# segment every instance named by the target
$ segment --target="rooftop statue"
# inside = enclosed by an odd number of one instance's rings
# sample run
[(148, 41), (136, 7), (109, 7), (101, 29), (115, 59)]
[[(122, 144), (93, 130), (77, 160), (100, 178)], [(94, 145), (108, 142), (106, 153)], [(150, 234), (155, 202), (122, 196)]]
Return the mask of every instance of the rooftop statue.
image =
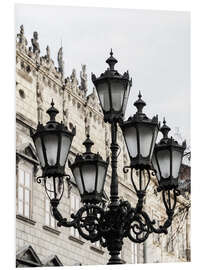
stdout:
[(18, 42), (20, 44), (20, 48), (24, 50), (26, 50), (26, 47), (28, 43), (27, 44), (27, 40), (24, 35), (24, 27), (22, 24), (20, 27), (20, 33), (17, 34)]
[(38, 33), (35, 31), (33, 34), (33, 39), (32, 37), (31, 41), (33, 48), (33, 53), (36, 53), (38, 57), (40, 53), (40, 49), (38, 39)]
[(58, 64), (58, 68), (59, 72), (61, 72), (63, 78), (64, 72), (64, 65), (63, 56), (63, 52), (62, 47), (61, 47), (58, 52), (58, 58), (57, 56)]
[(46, 58), (47, 62), (50, 62), (50, 49), (48, 45), (47, 44), (46, 51)]
[(72, 85), (75, 87), (78, 85), (78, 81), (76, 77), (76, 70), (77, 69), (73, 68), (72, 73), (70, 77)]
[(86, 92), (87, 90), (87, 76), (86, 69), (86, 65), (82, 65), (82, 71), (80, 72), (81, 84), (80, 89)]

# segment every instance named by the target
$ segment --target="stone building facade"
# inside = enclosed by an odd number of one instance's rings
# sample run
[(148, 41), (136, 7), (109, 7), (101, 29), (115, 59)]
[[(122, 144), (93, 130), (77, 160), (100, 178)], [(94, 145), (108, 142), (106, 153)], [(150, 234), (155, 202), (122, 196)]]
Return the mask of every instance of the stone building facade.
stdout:
[[(82, 64), (82, 70), (78, 79), (75, 68), (69, 76), (65, 77), (64, 71), (63, 48), (60, 48), (57, 56), (58, 63), (57, 68), (51, 57), (51, 49), (47, 46), (45, 56), (40, 55), (40, 45), (38, 39), (38, 33), (34, 31), (30, 48), (24, 32), (25, 27), (21, 26), (16, 43), (16, 263), (17, 267), (51, 265), (72, 265), (105, 264), (108, 260), (108, 252), (97, 243), (93, 244), (81, 238), (74, 228), (57, 227), (56, 222), (51, 214), (49, 203), (42, 184), (36, 183), (36, 177), (40, 175), (39, 165), (32, 140), (30, 136), (30, 128), (35, 129), (39, 121), (44, 124), (49, 120), (46, 111), (50, 106), (52, 98), (58, 111), (57, 121), (63, 121), (71, 129), (76, 125), (76, 135), (73, 140), (69, 159), (73, 160), (76, 153), (85, 151), (82, 143), (85, 139), (86, 133), (89, 133), (91, 138), (95, 143), (92, 149), (94, 153), (99, 151), (104, 160), (109, 156), (110, 136), (110, 130), (109, 125), (103, 122), (103, 116), (95, 89), (87, 97), (87, 81), (86, 66)], [(190, 198), (180, 195), (178, 201), (175, 217), (173, 224), (169, 231), (168, 235), (160, 235), (152, 234), (144, 244), (135, 244), (125, 239), (121, 257), (127, 263), (185, 262), (190, 260)], [(128, 155), (121, 132), (119, 129), (118, 140), (120, 147), (120, 154), (118, 160), (119, 190), (121, 198), (129, 200), (134, 206), (137, 199), (128, 175), (123, 173), (123, 167), (129, 163)], [(80, 207), (80, 197), (70, 170), (67, 165), (66, 172), (71, 175), (71, 182), (66, 182), (64, 194), (59, 208), (65, 217), (69, 218), (71, 213)], [(161, 224), (165, 217), (165, 213), (160, 194), (156, 192), (156, 180), (153, 178), (148, 189), (146, 200), (146, 211)], [(106, 200), (108, 199), (111, 171), (109, 167), (105, 188)]]

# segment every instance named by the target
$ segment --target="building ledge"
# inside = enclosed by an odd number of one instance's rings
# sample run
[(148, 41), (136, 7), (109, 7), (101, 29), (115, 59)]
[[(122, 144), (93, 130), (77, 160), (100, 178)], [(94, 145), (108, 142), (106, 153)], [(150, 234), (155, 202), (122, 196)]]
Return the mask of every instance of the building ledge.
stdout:
[(94, 246), (90, 246), (90, 249), (102, 255), (104, 254), (104, 251), (100, 248), (98, 248)]
[(48, 231), (57, 235), (59, 235), (61, 232), (58, 230), (46, 225), (44, 225), (42, 226), (44, 230)]
[(71, 235), (70, 237), (69, 235), (69, 239), (73, 241), (82, 245), (85, 243), (84, 241), (78, 238)]
[(36, 223), (37, 222), (31, 219), (26, 217), (19, 214), (17, 214), (16, 217), (18, 219), (28, 223), (32, 225), (35, 225)]

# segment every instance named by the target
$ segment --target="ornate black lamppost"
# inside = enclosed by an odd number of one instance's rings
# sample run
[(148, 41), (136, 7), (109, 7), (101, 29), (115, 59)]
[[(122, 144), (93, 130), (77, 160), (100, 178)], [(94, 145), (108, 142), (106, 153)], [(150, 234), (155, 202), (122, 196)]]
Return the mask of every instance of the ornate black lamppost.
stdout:
[[(167, 233), (167, 229), (171, 224), (178, 194), (177, 187), (178, 176), (184, 150), (185, 144), (181, 146), (167, 135), (170, 129), (164, 124), (160, 130), (163, 134), (163, 139), (155, 146), (159, 129), (158, 116), (149, 119), (143, 112), (144, 102), (140, 93), (135, 104), (137, 111), (134, 116), (125, 121), (123, 119), (130, 89), (132, 82), (127, 71), (122, 76), (113, 68), (117, 62), (111, 50), (110, 56), (107, 60), (109, 68), (97, 78), (92, 73), (92, 80), (96, 88), (104, 115), (104, 121), (111, 125), (111, 166), (112, 172), (110, 190), (110, 202), (107, 208), (102, 208), (101, 203), (108, 165), (108, 160), (104, 161), (100, 155), (90, 152), (93, 144), (88, 135), (84, 143), (86, 150), (83, 154), (77, 154), (74, 162), (69, 164), (76, 181), (83, 205), (77, 212), (71, 215), (71, 222), (63, 217), (57, 208), (63, 193), (63, 185), (65, 173), (65, 164), (75, 131), (70, 132), (63, 124), (55, 121), (55, 117), (58, 112), (53, 105), (47, 112), (50, 116), (50, 120), (45, 126), (39, 124), (35, 133), (31, 134), (37, 151), (43, 174), (38, 179), (38, 183), (43, 179), (45, 183), (45, 189), (50, 200), (52, 211), (58, 226), (71, 227), (77, 228), (80, 235), (84, 238), (92, 242), (100, 241), (101, 245), (109, 250), (110, 258), (108, 264), (122, 264), (120, 257), (124, 238), (127, 237), (135, 243), (142, 243), (147, 239), (150, 233)], [(118, 192), (117, 157), (119, 147), (117, 143), (117, 125), (121, 127), (130, 158), (130, 165), (123, 168), (126, 174), (130, 169), (132, 183), (138, 198), (137, 204), (133, 208), (129, 202), (120, 200)], [(156, 171), (158, 180), (158, 191), (163, 193), (163, 200), (168, 218), (163, 225), (155, 228), (155, 221), (150, 219), (148, 215), (143, 209), (143, 204), (146, 191), (151, 179), (152, 173), (155, 177)], [(51, 181), (51, 190), (47, 188), (46, 181)], [(153, 155), (153, 167), (151, 162)]]

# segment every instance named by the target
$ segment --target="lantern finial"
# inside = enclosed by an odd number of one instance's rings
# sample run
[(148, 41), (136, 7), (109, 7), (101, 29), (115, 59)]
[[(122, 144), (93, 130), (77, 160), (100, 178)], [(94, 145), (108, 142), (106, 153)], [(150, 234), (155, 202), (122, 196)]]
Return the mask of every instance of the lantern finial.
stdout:
[(114, 70), (114, 67), (117, 62), (118, 62), (117, 59), (116, 60), (113, 56), (113, 52), (111, 48), (110, 55), (110, 56), (106, 61), (106, 63), (109, 64), (110, 70)]
[(170, 130), (171, 130), (169, 126), (166, 125), (166, 121), (164, 116), (163, 121), (163, 125), (160, 129), (160, 131), (161, 131), (163, 135), (163, 139), (161, 140), (167, 140), (168, 138), (168, 134)]
[(142, 111), (144, 106), (146, 106), (146, 103), (141, 99), (142, 97), (140, 90), (138, 96), (139, 99), (136, 101), (135, 101), (134, 105), (137, 109), (138, 110), (137, 113), (139, 114), (143, 114), (143, 112)]
[(83, 143), (83, 144), (86, 148), (86, 153), (91, 153), (91, 148), (93, 144), (94, 146), (94, 143), (90, 138), (89, 134), (87, 134), (87, 138), (86, 139)]
[(53, 98), (51, 102), (51, 107), (46, 111), (47, 115), (48, 113), (50, 117), (50, 121), (48, 122), (55, 122), (55, 119), (56, 115), (60, 112), (53, 106), (55, 105), (53, 101)]

